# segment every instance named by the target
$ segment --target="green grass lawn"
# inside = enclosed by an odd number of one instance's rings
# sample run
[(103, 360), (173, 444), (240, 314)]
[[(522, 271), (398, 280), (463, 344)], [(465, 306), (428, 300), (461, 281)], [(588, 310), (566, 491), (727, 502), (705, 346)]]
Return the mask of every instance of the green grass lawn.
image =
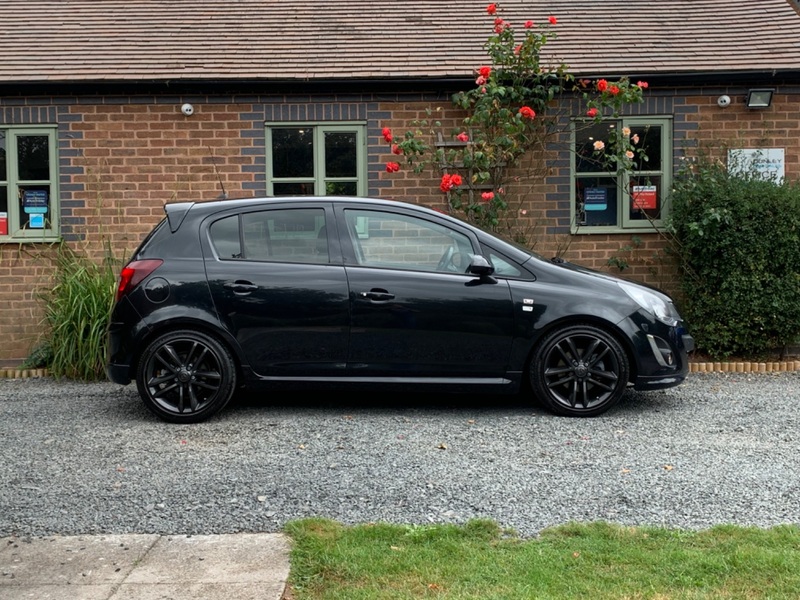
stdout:
[(713, 599), (800, 599), (800, 526), (782, 526), (767, 530), (726, 526), (700, 532), (619, 526), (602, 523), (565, 525), (543, 531), (537, 539), (521, 539), (488, 521), (473, 521), (464, 526), (440, 525), (425, 526), (374, 524), (346, 527), (332, 521), (312, 519), (289, 523), (286, 531), (294, 540), (290, 581), (294, 600), (459, 599)]

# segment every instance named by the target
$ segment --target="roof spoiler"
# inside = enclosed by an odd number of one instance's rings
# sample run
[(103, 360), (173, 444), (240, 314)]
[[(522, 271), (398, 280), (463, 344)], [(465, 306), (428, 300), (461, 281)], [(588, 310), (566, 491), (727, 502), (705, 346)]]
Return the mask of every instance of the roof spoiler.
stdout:
[(194, 205), (194, 202), (181, 202), (177, 203), (164, 204), (164, 208), (170, 229), (173, 234), (178, 230), (190, 208)]

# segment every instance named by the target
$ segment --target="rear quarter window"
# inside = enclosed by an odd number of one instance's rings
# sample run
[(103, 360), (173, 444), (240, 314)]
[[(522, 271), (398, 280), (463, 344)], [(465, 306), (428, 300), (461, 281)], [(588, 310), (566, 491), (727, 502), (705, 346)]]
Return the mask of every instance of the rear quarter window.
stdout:
[(231, 216), (215, 221), (211, 226), (209, 231), (212, 245), (217, 255), (221, 259), (240, 259), (242, 255), (240, 235), (239, 219), (238, 215), (231, 215)]

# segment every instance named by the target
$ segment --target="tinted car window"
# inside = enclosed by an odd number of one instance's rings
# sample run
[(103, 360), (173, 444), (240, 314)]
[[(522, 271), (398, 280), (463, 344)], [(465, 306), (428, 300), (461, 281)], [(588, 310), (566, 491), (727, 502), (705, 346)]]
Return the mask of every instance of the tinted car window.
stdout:
[(245, 259), (286, 262), (327, 263), (329, 258), (327, 231), (323, 209), (298, 209), (276, 210), (242, 213), (242, 222)]
[(234, 215), (216, 221), (211, 225), (210, 230), (211, 241), (216, 252), (220, 259), (238, 259), (242, 257), (239, 229), (239, 222), (238, 215)]

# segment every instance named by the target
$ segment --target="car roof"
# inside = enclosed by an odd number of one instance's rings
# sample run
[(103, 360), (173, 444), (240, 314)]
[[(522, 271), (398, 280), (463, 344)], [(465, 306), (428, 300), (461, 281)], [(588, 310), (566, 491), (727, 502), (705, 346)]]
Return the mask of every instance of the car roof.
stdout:
[(221, 199), (205, 201), (191, 201), (165, 204), (165, 211), (190, 209), (211, 212), (224, 208), (238, 208), (264, 204), (291, 203), (296, 204), (308, 203), (331, 202), (346, 204), (364, 203), (388, 206), (394, 206), (399, 205), (417, 209), (432, 210), (423, 206), (406, 202), (375, 198), (339, 196), (279, 196), (275, 197), (261, 197), (230, 199)]
[(171, 230), (175, 232), (189, 212), (197, 213), (201, 216), (223, 210), (261, 206), (267, 206), (271, 204), (317, 204), (321, 202), (343, 204), (384, 206), (389, 207), (400, 207), (448, 219), (463, 226), (470, 226), (458, 219), (444, 213), (419, 205), (405, 202), (375, 198), (338, 196), (281, 196), (277, 197), (263, 197), (232, 199), (223, 199), (193, 202), (178, 202), (165, 204), (164, 208)]

